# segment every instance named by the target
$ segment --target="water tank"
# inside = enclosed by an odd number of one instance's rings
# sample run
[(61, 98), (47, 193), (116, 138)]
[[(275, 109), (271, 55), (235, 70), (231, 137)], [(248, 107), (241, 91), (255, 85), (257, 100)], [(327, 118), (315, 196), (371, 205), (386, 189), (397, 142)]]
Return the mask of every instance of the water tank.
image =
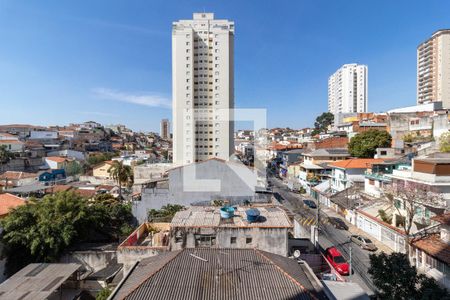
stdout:
[(228, 219), (234, 216), (234, 211), (236, 210), (232, 207), (227, 206), (220, 208), (220, 213), (222, 218), (227, 219)]
[(258, 209), (254, 208), (250, 209), (249, 208), (246, 212), (247, 217), (247, 221), (251, 223), (253, 222), (257, 222), (259, 218), (260, 214), (260, 211)]

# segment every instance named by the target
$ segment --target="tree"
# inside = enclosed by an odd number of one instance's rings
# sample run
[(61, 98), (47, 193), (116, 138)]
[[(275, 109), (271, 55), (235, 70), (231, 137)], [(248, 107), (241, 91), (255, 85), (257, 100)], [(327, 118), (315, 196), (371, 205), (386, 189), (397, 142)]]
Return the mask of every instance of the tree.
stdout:
[(450, 132), (446, 132), (441, 135), (439, 139), (440, 151), (443, 152), (450, 152)]
[(7, 149), (6, 145), (0, 145), (0, 164), (8, 163), (13, 157), (14, 159), (14, 154), (7, 150)]
[(162, 221), (170, 221), (177, 212), (183, 210), (184, 206), (176, 204), (168, 204), (164, 206), (162, 206), (160, 210), (152, 209), (148, 211), (148, 220), (151, 221), (155, 220)]
[(424, 205), (435, 207), (439, 207), (446, 208), (446, 203), (441, 194), (434, 190), (428, 185), (421, 184), (410, 181), (400, 180), (394, 179), (391, 185), (386, 187), (385, 188), (383, 193), (391, 205), (395, 210), (396, 214), (394, 220), (395, 226), (399, 226), (404, 230), (406, 239), (405, 247), (406, 249), (406, 253), (409, 253), (409, 246), (411, 239), (411, 229), (416, 216), (419, 210), (421, 210)]
[(90, 241), (94, 233), (100, 232), (111, 241), (116, 241), (117, 237), (121, 235), (123, 226), (129, 225), (132, 220), (131, 208), (118, 202), (109, 204), (92, 202), (71, 192), (63, 192), (45, 196), (41, 200), (30, 199), (27, 204), (14, 209), (4, 218), (0, 222), (2, 228), (1, 241), (4, 246), (2, 250), (2, 256), (7, 258), (6, 273), (11, 275), (26, 265), (33, 262), (56, 262), (65, 249), (74, 244), (85, 241)]
[(107, 288), (104, 288), (97, 294), (95, 299), (98, 300), (104, 300), (108, 299), (108, 298), (112, 292), (111, 289)]
[(376, 152), (376, 149), (380, 147), (390, 147), (392, 139), (391, 135), (387, 131), (373, 130), (369, 130), (358, 134), (351, 139), (348, 145), (349, 153), (350, 151), (351, 156), (361, 158), (373, 158)]
[(67, 176), (77, 175), (78, 174), (82, 173), (83, 169), (79, 162), (75, 161), (71, 161), (69, 162), (68, 162), (65, 168), (65, 169)]
[(329, 125), (333, 124), (334, 120), (334, 116), (332, 113), (328, 112), (324, 112), (324, 113), (317, 117), (315, 122), (314, 125), (315, 129), (313, 130), (312, 135), (314, 135), (318, 134), (322, 132), (326, 132), (327, 129)]
[(119, 198), (123, 200), (122, 193), (122, 184), (127, 184), (125, 185), (130, 186), (132, 184), (133, 180), (133, 176), (131, 167), (129, 166), (124, 165), (122, 161), (114, 161), (112, 165), (108, 171), (111, 175), (114, 180), (118, 183), (119, 187)]
[(370, 265), (368, 272), (372, 277), (374, 285), (377, 287), (378, 291), (377, 295), (379, 299), (395, 300), (426, 299), (450, 299), (446, 290), (439, 287), (433, 278), (429, 278), (422, 274), (419, 275), (415, 267), (410, 265), (406, 254), (398, 253), (393, 253), (390, 255), (383, 253), (370, 255)]

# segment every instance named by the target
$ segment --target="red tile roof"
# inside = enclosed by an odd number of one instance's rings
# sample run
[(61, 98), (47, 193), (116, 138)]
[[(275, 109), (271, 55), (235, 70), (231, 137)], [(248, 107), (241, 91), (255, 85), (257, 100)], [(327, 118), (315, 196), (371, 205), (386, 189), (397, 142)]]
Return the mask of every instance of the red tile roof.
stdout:
[(18, 180), (28, 178), (38, 177), (36, 173), (31, 173), (15, 171), (6, 171), (6, 172), (0, 175), (0, 179), (5, 180), (5, 179), (12, 180)]
[(8, 193), (4, 193), (6, 194), (0, 194), (0, 216), (4, 216), (8, 214), (10, 210), (19, 206), (24, 205), (27, 203), (24, 199)]
[(347, 169), (362, 169), (370, 167), (372, 164), (385, 162), (384, 161), (383, 159), (364, 159), (354, 158), (356, 159), (351, 159), (339, 161), (334, 162), (329, 164), (329, 166), (338, 168)]
[(18, 140), (0, 140), (0, 144), (22, 144), (20, 145), (24, 144), (24, 143)]
[(64, 157), (55, 156), (51, 156), (49, 157), (45, 157), (46, 160), (55, 161), (53, 162), (61, 163), (66, 161), (68, 159)]
[(442, 224), (449, 225), (450, 225), (450, 212), (448, 212), (446, 213), (432, 217), (431, 219), (438, 222)]
[(448, 265), (450, 264), (450, 246), (443, 242), (440, 238), (439, 234), (433, 234), (426, 237), (412, 242), (411, 244), (425, 252), (429, 255), (434, 257)]
[(96, 194), (96, 190), (79, 189), (76, 189), (74, 193), (82, 197), (87, 198), (91, 198)]
[(44, 191), (47, 193), (54, 193), (68, 191), (72, 189), (73, 187), (69, 185), (55, 185), (50, 187), (49, 187)]

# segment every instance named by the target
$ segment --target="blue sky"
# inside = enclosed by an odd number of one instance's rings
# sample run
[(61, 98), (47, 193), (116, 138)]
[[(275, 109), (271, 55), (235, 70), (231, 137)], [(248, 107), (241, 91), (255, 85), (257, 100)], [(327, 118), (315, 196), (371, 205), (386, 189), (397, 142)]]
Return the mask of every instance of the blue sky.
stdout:
[(325, 1), (320, 0), (300, 1), (231, 0), (225, 1), (138, 0), (128, 1), (40, 1), (0, 0), (0, 123), (27, 123), (47, 125), (96, 120), (102, 123), (122, 123), (136, 130), (158, 130), (160, 118), (171, 117), (171, 22), (181, 19), (189, 19), (195, 11), (215, 12), (216, 18), (235, 20), (235, 94), (236, 108), (268, 108), (268, 126), (311, 127), (316, 116), (327, 109), (327, 79), (341, 64), (358, 62), (369, 66), (369, 110), (377, 112), (396, 107), (415, 104), (416, 90), (416, 46), (438, 29), (450, 27), (450, 1), (363, 1), (359, 0)]

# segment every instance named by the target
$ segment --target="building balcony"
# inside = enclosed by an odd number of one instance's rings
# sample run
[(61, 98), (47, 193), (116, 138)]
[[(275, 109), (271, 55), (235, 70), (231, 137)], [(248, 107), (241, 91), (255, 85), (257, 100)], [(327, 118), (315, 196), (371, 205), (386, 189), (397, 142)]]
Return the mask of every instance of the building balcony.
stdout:
[(365, 173), (365, 177), (369, 179), (380, 181), (387, 182), (391, 182), (391, 179), (388, 177), (384, 175), (386, 174), (380, 173), (370, 173), (366, 171)]

